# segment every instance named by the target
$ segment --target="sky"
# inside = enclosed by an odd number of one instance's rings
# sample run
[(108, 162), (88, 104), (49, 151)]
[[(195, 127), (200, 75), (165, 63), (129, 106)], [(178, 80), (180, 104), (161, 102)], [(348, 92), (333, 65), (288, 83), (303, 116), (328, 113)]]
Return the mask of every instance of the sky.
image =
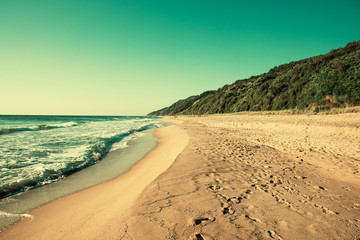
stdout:
[(215, 90), (234, 81), (263, 73), (278, 65), (326, 53), (355, 40), (360, 40), (360, 0), (326, 1), (277, 1), (189, 0), (20, 0), (0, 0), (0, 114), (89, 115), (143, 115), (167, 106), (178, 100), (210, 90)]

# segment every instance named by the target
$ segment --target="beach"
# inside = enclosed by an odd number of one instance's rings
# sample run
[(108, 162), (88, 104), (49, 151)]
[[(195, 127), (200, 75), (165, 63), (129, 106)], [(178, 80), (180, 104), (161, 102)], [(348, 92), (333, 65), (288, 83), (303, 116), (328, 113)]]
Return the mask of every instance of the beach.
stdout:
[(157, 147), (149, 153), (126, 173), (112, 180), (61, 198), (30, 211), (28, 217), (0, 233), (0, 239), (219, 239), (359, 239), (360, 232), (360, 114), (355, 113), (332, 115), (233, 115), (216, 115), (197, 117), (169, 117), (165, 120), (175, 123), (175, 125), (156, 129), (155, 134), (159, 139)]

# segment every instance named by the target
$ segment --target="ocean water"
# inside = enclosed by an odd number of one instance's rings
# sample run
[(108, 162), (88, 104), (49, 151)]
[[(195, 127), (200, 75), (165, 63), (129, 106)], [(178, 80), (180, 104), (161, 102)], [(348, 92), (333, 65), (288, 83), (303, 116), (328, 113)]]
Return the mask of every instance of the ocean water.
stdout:
[(154, 117), (104, 116), (0, 116), (0, 198), (2, 198), (40, 186), (56, 181), (82, 169), (95, 164), (103, 159), (108, 152), (119, 149), (126, 148), (128, 142), (141, 136), (145, 130), (161, 126), (159, 119)]

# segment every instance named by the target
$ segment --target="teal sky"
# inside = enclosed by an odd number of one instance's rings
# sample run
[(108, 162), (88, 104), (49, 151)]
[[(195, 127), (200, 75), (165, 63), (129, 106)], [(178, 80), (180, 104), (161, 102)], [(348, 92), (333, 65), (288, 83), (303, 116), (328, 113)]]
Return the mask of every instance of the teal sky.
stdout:
[(229, 84), (237, 80), (260, 74), (277, 65), (325, 53), (333, 49), (344, 46), (349, 42), (360, 39), (360, 0), (346, 1), (295, 1), (167, 0), (112, 0), (20, 0), (0, 0), (0, 114), (74, 114), (105, 115), (143, 115), (151, 111), (167, 106), (180, 99)]

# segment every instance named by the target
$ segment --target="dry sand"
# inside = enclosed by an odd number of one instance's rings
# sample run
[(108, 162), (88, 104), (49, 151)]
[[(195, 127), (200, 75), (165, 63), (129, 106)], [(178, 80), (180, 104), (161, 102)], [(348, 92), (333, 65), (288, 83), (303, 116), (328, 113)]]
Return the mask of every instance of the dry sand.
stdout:
[(179, 118), (185, 122), (178, 126), (186, 129), (191, 141), (172, 166), (146, 189), (129, 212), (122, 224), (123, 239), (314, 239), (360, 239), (360, 114), (344, 114), (342, 115), (299, 115), (275, 116), (257, 115), (251, 116), (237, 115)]
[[(0, 239), (31, 239), (33, 230), (38, 235), (32, 239), (232, 239), (360, 239), (360, 114), (344, 114), (340, 115), (252, 115), (225, 115), (202, 117), (180, 117), (177, 125), (171, 127), (176, 140), (182, 139), (175, 151), (171, 150), (165, 137), (157, 148), (131, 170), (116, 180), (88, 189), (53, 202), (31, 212), (36, 218), (32, 221), (23, 221), (0, 234)], [(149, 178), (146, 183), (128, 176), (139, 170), (138, 178), (152, 170), (154, 162), (167, 158), (172, 154), (171, 158), (177, 157), (174, 164), (153, 181)], [(179, 151), (187, 142), (187, 134), (191, 139), (179, 156)], [(167, 161), (161, 171), (166, 169), (174, 159)], [(131, 197), (124, 199), (122, 192), (127, 192)], [(160, 154), (151, 161), (150, 154)], [(161, 173), (152, 174), (152, 180)], [(17, 234), (18, 238), (12, 238), (12, 234)], [(43, 222), (35, 223), (41, 218)]]

